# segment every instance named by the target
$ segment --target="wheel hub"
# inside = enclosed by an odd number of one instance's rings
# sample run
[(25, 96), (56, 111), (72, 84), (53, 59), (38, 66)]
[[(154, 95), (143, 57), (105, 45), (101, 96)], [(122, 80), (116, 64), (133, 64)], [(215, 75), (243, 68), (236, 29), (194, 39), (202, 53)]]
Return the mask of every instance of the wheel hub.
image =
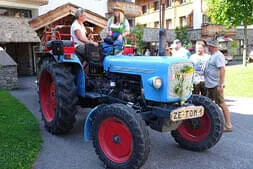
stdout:
[(200, 118), (196, 118), (189, 121), (190, 125), (189, 123), (190, 127), (192, 127), (194, 129), (199, 129), (201, 126), (201, 122)]
[(113, 137), (113, 143), (118, 144), (122, 143), (121, 142), (121, 140), (120, 136), (117, 135)]

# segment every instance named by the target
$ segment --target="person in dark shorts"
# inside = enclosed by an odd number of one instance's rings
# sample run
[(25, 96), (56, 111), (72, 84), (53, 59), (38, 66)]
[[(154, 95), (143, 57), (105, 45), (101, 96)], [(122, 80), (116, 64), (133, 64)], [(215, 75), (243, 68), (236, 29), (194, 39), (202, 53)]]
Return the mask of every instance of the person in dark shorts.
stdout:
[(191, 55), (189, 59), (193, 62), (194, 66), (194, 79), (193, 84), (194, 82), (194, 87), (193, 94), (200, 94), (204, 96), (206, 96), (205, 81), (204, 76), (204, 72), (207, 60), (208, 60), (210, 56), (209, 55), (205, 53), (205, 45), (203, 41), (197, 41), (196, 44), (195, 49), (196, 53), (192, 55)]
[(216, 102), (222, 110), (224, 114), (225, 120), (224, 132), (231, 132), (232, 130), (232, 126), (230, 117), (230, 113), (228, 107), (225, 102), (224, 96), (225, 78), (225, 59), (223, 55), (219, 50), (218, 46), (218, 42), (212, 39), (208, 39), (206, 43), (206, 44), (211, 55), (208, 61), (207, 62), (204, 75), (205, 79), (205, 86), (207, 89), (207, 97), (208, 97)]

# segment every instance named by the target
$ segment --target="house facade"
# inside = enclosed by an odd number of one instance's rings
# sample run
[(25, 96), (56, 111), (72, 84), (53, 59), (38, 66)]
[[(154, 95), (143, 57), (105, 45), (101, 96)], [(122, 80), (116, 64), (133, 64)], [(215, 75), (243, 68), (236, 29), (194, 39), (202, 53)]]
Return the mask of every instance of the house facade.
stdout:
[[(175, 38), (175, 27), (181, 27), (186, 26), (187, 28), (189, 37), (193, 44), (199, 39), (204, 39), (215, 36), (227, 38), (228, 37), (232, 38), (236, 47), (233, 50), (230, 42), (225, 42), (220, 44), (222, 48), (228, 49), (228, 54), (236, 56), (242, 56), (243, 36), (243, 29), (239, 27), (227, 30), (224, 26), (211, 23), (207, 15), (207, 4), (206, 0), (165, 0), (165, 17), (164, 28), (168, 29), (167, 32), (167, 40), (170, 44)], [(160, 0), (137, 0), (134, 2), (142, 8), (142, 14), (138, 17), (136, 17), (135, 23), (138, 24), (144, 25), (145, 29), (144, 32), (144, 41), (149, 42), (159, 42), (158, 34), (159, 35), (157, 28), (160, 28), (159, 17), (160, 19)], [(253, 50), (253, 36), (251, 36), (253, 32), (253, 28), (248, 28), (248, 53)], [(150, 35), (146, 37), (145, 35)]]
[(19, 76), (27, 75), (31, 75), (35, 73), (34, 45), (35, 46), (39, 44), (40, 40), (36, 33), (29, 24), (28, 21), (32, 18), (38, 16), (39, 12), (39, 7), (48, 3), (48, 0), (0, 0), (0, 31), (1, 35), (0, 40), (0, 46), (5, 49), (9, 56), (11, 56), (13, 60), (17, 63), (17, 71)]
[(70, 0), (49, 0), (47, 5), (44, 5), (39, 8), (39, 15), (42, 15), (49, 12), (50, 11), (67, 3), (72, 3), (70, 4), (76, 5), (85, 9), (89, 10), (102, 16), (106, 16), (105, 15), (107, 12), (107, 0)]

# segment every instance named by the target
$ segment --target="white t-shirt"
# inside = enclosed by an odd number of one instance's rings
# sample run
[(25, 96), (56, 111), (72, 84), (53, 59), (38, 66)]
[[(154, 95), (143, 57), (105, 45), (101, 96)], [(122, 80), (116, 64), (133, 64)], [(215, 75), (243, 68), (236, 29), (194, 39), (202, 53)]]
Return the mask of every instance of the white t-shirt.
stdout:
[(190, 57), (190, 52), (186, 49), (183, 47), (179, 48), (181, 49), (176, 50), (176, 51), (173, 55), (173, 56), (182, 57), (188, 59), (189, 55)]
[(80, 31), (82, 35), (82, 36), (86, 37), (86, 30), (84, 26), (79, 24), (80, 23), (76, 20), (72, 23), (71, 28), (71, 35), (73, 38), (76, 45), (76, 46), (81, 45), (85, 44), (84, 43), (80, 41), (79, 40), (76, 35), (75, 32), (76, 30), (80, 30)]
[(197, 75), (198, 76), (200, 81), (203, 82), (201, 81), (205, 81), (204, 77), (204, 73), (206, 65), (207, 62), (210, 57), (210, 55), (206, 54), (205, 54), (202, 56), (199, 55), (195, 53), (196, 54), (191, 55), (189, 59), (193, 62), (194, 66), (195, 76)]

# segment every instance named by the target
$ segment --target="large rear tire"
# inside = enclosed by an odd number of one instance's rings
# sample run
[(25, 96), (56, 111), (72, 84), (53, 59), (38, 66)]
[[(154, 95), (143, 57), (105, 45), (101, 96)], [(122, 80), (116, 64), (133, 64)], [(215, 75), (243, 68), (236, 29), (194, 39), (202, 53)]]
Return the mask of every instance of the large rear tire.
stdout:
[(185, 120), (177, 129), (177, 130), (171, 132), (172, 135), (177, 143), (183, 148), (194, 151), (203, 151), (212, 147), (218, 142), (221, 137), (223, 132), (224, 126), (223, 114), (219, 108), (213, 101), (206, 97), (198, 95), (192, 95), (192, 97), (188, 100), (191, 102), (195, 105), (199, 105), (204, 106), (205, 110), (204, 115), (200, 118)]
[(42, 114), (42, 117), (44, 121), (45, 127), (50, 133), (55, 134), (62, 134), (67, 132), (71, 130), (75, 121), (76, 108), (77, 98), (77, 87), (75, 83), (75, 75), (71, 72), (72, 68), (69, 66), (62, 64), (54, 64), (56, 62), (46, 59), (41, 62), (40, 68), (39, 79), (39, 101)]
[(139, 114), (138, 114), (131, 108), (122, 104), (111, 104), (113, 105), (108, 105), (99, 110), (98, 111), (94, 120), (92, 124), (92, 128), (93, 144), (97, 153), (99, 157), (109, 169), (137, 169), (141, 167), (147, 159), (150, 151), (150, 144), (149, 135), (146, 127), (144, 122)]

